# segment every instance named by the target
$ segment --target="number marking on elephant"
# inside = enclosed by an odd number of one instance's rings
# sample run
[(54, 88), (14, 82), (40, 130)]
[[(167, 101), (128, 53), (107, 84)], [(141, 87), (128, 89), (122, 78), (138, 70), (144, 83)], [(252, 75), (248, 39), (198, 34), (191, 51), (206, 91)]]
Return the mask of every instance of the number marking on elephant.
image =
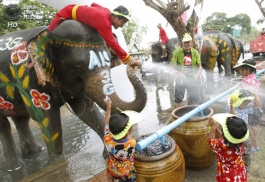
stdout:
[(113, 83), (112, 85), (111, 80), (110, 71), (108, 70), (103, 70), (101, 73), (101, 74), (103, 77), (102, 83), (104, 84), (103, 89), (104, 94), (106, 95), (110, 95), (114, 93), (115, 91), (113, 87)]
[[(6, 50), (6, 49), (11, 50), (17, 45), (18, 45), (23, 38), (24, 37), (17, 37), (13, 39), (14, 38), (10, 37), (6, 39), (0, 39), (0, 45), (1, 43), (0, 49), (1, 51)], [(4, 45), (1, 44), (4, 43)]]

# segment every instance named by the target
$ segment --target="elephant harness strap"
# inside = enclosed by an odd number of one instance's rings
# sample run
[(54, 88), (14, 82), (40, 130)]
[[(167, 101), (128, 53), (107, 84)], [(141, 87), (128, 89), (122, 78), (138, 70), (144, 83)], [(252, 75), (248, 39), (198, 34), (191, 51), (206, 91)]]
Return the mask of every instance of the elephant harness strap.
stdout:
[(50, 42), (49, 41), (49, 35), (48, 31), (44, 31), (37, 39), (37, 41), (30, 41), (27, 46), (31, 61), (30, 63), (30, 59), (27, 63), (27, 68), (32, 69), (30, 68), (34, 67), (38, 81), (38, 84), (44, 86), (46, 85), (46, 82), (50, 82), (50, 83), (53, 87), (55, 86), (54, 79), (54, 69), (53, 64), (50, 59), (46, 56), (47, 46)]

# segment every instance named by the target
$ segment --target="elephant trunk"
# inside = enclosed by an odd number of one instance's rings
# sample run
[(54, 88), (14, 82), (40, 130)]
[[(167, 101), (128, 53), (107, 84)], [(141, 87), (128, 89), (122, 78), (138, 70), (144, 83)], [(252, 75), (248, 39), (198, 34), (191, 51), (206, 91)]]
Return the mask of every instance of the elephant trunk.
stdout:
[[(147, 101), (147, 95), (146, 90), (143, 84), (139, 78), (135, 74), (133, 69), (129, 66), (127, 66), (127, 73), (128, 77), (134, 88), (135, 92), (135, 98), (134, 100), (130, 102), (126, 102), (119, 98), (119, 97), (116, 93), (112, 84), (109, 68), (105, 67), (101, 67), (97, 68), (89, 74), (87, 78), (89, 79), (86, 83), (86, 93), (90, 93), (87, 96), (91, 99), (96, 102), (98, 106), (105, 110), (106, 109), (106, 105), (104, 101), (104, 99), (106, 95), (111, 99), (112, 103), (112, 113), (116, 113), (120, 111), (117, 108), (117, 107), (122, 110), (133, 110), (139, 112), (141, 112), (145, 106)], [(96, 75), (98, 75), (99, 76), (95, 76), (95, 70), (97, 72)], [(126, 88), (124, 88), (124, 91), (126, 91)]]

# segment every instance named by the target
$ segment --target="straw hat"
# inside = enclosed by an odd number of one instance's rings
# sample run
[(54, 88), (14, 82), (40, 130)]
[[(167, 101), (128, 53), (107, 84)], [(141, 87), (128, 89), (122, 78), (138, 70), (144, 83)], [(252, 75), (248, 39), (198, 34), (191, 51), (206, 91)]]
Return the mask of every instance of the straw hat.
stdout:
[(127, 19), (128, 21), (131, 20), (131, 16), (130, 11), (128, 15), (121, 13), (117, 11), (112, 11), (112, 14), (118, 15), (123, 17)]
[(243, 89), (239, 90), (237, 90), (233, 93), (230, 96), (228, 100), (228, 104), (230, 104), (230, 100), (234, 100), (235, 102), (233, 103), (233, 107), (237, 107), (241, 105), (243, 101), (248, 100), (254, 100), (254, 96), (247, 90)]
[(234, 144), (242, 143), (243, 142), (247, 140), (249, 136), (249, 130), (247, 130), (247, 132), (244, 137), (243, 137), (240, 139), (235, 138), (230, 134), (228, 129), (227, 126), (226, 121), (227, 123), (227, 118), (231, 117), (235, 117), (240, 118), (237, 116), (232, 114), (224, 113), (218, 113), (220, 114), (215, 114), (212, 116), (213, 120), (214, 120), (219, 123), (222, 127), (222, 130), (224, 135), (228, 141)]
[(187, 33), (185, 33), (183, 37), (182, 43), (183, 42), (185, 42), (192, 41), (192, 37)]

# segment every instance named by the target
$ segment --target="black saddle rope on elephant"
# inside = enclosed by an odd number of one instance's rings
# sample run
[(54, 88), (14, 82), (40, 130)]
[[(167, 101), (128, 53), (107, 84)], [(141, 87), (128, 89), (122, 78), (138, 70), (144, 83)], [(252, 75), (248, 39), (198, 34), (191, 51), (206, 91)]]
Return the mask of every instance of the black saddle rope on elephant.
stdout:
[[(157, 45), (162, 48), (162, 47), (161, 43), (156, 42)], [(166, 50), (167, 52), (171, 54), (174, 54), (172, 52), (167, 49)]]
[(78, 117), (83, 115), (86, 109), (86, 105), (87, 105), (85, 101), (84, 106), (82, 113), (81, 111), (81, 114), (76, 114), (72, 109), (71, 107), (70, 109), (70, 107), (64, 98), (59, 87), (58, 88), (58, 83), (56, 78), (54, 79), (55, 81), (55, 85), (61, 98), (62, 99), (64, 104), (70, 112), (74, 115)]

